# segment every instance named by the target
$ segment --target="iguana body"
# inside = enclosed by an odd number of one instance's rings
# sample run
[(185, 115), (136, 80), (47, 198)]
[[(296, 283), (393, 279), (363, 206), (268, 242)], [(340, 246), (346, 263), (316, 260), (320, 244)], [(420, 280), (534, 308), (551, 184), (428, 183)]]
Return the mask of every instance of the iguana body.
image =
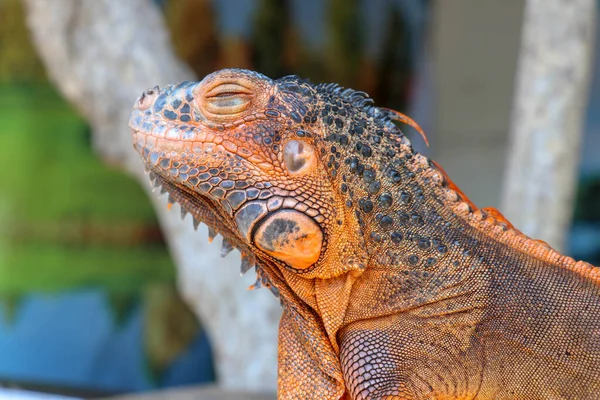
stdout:
[(292, 76), (274, 80), (247, 70), (222, 70), (197, 81), (149, 90), (138, 100), (130, 121), (135, 148), (140, 152), (154, 182), (169, 192), (170, 199), (223, 235), (226, 249), (237, 246), (244, 256), (243, 269), (256, 264), (259, 284), (270, 287), (280, 298), (284, 309), (279, 336), (279, 399), (600, 399), (600, 287), (598, 271), (587, 263), (577, 262), (518, 232), (494, 209), (477, 210), (435, 163), (414, 151), (393, 120), (410, 121), (398, 113), (374, 107), (365, 94), (331, 85), (314, 85)]

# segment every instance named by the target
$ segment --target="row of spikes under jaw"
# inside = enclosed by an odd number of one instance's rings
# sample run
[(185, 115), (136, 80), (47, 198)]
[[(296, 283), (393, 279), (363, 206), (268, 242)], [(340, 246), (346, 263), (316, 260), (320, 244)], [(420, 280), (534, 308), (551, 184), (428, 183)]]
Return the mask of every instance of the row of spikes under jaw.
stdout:
[[(264, 287), (268, 288), (277, 298), (281, 297), (278, 289), (270, 283), (268, 276), (264, 272), (261, 267), (257, 264), (253, 255), (249, 255), (241, 254), (241, 264), (240, 266), (241, 276), (245, 275), (253, 266), (257, 276), (256, 282), (248, 287), (249, 290), (259, 289)], [(192, 212), (185, 208), (183, 204), (177, 201), (173, 196), (163, 185), (161, 177), (155, 173), (151, 171), (146, 166), (145, 171), (148, 175), (154, 191), (159, 190), (159, 197), (167, 194), (167, 206), (169, 210), (172, 209), (173, 204), (179, 204), (181, 212), (181, 219), (184, 220), (187, 215)], [(220, 257), (225, 258), (235, 247), (224, 237), (222, 237), (222, 244)], [(208, 225), (208, 242), (212, 243), (219, 233), (213, 228)], [(192, 215), (193, 225), (194, 230), (197, 231), (202, 222)], [(279, 303), (283, 306), (281, 298)]]

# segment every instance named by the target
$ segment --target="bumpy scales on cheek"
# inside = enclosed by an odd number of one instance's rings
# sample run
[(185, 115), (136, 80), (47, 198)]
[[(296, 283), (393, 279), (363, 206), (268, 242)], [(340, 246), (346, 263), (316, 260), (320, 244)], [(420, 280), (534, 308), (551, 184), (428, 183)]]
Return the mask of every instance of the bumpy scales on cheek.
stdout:
[(394, 244), (386, 248), (393, 248), (405, 239), (417, 242), (421, 239), (421, 247), (428, 247), (424, 238), (419, 238), (411, 233), (420, 226), (423, 226), (426, 216), (415, 211), (414, 205), (424, 201), (423, 190), (413, 178), (414, 174), (407, 165), (414, 164), (414, 153), (407, 138), (399, 130), (394, 121), (413, 123), (400, 114), (370, 106), (371, 101), (364, 93), (353, 91), (329, 84), (317, 86), (323, 99), (320, 114), (326, 134), (321, 141), (320, 148), (321, 159), (325, 160), (325, 166), (338, 191), (343, 196), (345, 207), (351, 209), (361, 229), (361, 233), (371, 245), (366, 246), (374, 255), (382, 245)]

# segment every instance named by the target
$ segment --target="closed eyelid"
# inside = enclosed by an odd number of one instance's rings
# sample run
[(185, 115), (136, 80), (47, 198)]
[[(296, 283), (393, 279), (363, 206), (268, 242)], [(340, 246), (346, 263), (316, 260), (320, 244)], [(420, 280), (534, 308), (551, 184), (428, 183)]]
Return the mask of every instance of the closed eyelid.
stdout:
[(263, 108), (266, 104), (268, 98), (267, 87), (263, 82), (255, 82), (251, 78), (234, 75), (232, 76), (221, 76), (203, 81), (194, 89), (195, 101), (200, 113), (202, 113), (207, 120), (221, 124), (242, 119), (246, 114), (254, 113)]
[(237, 83), (223, 83), (218, 85), (217, 85), (206, 92), (205, 96), (208, 98), (226, 96), (244, 95), (251, 96), (253, 93), (251, 89), (245, 86), (241, 85)]
[(233, 118), (246, 110), (250, 107), (254, 97), (252, 91), (246, 86), (233, 82), (223, 82), (207, 89), (201, 99), (200, 103), (206, 112), (216, 118)]
[(210, 98), (209, 102), (217, 106), (224, 107), (235, 107), (244, 104), (248, 101), (241, 96), (234, 95), (224, 96)]

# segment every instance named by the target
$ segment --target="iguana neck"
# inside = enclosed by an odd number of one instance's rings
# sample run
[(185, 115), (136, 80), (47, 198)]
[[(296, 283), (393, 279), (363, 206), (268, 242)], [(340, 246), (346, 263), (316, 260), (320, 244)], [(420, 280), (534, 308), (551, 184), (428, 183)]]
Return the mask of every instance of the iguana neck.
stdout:
[[(338, 144), (338, 148), (332, 149), (333, 157), (326, 164), (332, 180), (345, 197), (346, 213), (358, 221), (359, 232), (366, 250), (365, 271), (351, 270), (339, 276), (333, 276), (324, 283), (318, 279), (309, 283), (310, 289), (298, 290), (294, 288), (295, 293), (310, 293), (311, 305), (322, 317), (327, 332), (334, 347), (336, 334), (342, 325), (355, 318), (374, 318), (462, 295), (455, 291), (487, 286), (487, 278), (476, 275), (487, 268), (486, 261), (477, 250), (480, 239), (488, 240), (455, 212), (447, 196), (452, 192), (454, 196), (459, 196), (451, 184), (429, 159), (413, 151), (409, 141), (393, 127), (385, 124), (379, 129), (349, 136), (347, 145), (345, 139), (339, 140), (344, 133), (333, 134), (325, 139)], [(375, 298), (382, 298), (381, 307), (371, 307), (366, 303), (358, 315), (348, 316), (348, 310), (361, 303), (361, 298), (371, 302)], [(377, 153), (370, 154), (364, 150), (375, 134), (381, 138)], [(389, 292), (377, 292), (377, 287), (387, 287)], [(460, 285), (471, 280), (474, 285)], [(370, 295), (364, 295), (364, 291), (375, 291)], [(391, 280), (395, 283), (390, 286), (385, 284)]]

